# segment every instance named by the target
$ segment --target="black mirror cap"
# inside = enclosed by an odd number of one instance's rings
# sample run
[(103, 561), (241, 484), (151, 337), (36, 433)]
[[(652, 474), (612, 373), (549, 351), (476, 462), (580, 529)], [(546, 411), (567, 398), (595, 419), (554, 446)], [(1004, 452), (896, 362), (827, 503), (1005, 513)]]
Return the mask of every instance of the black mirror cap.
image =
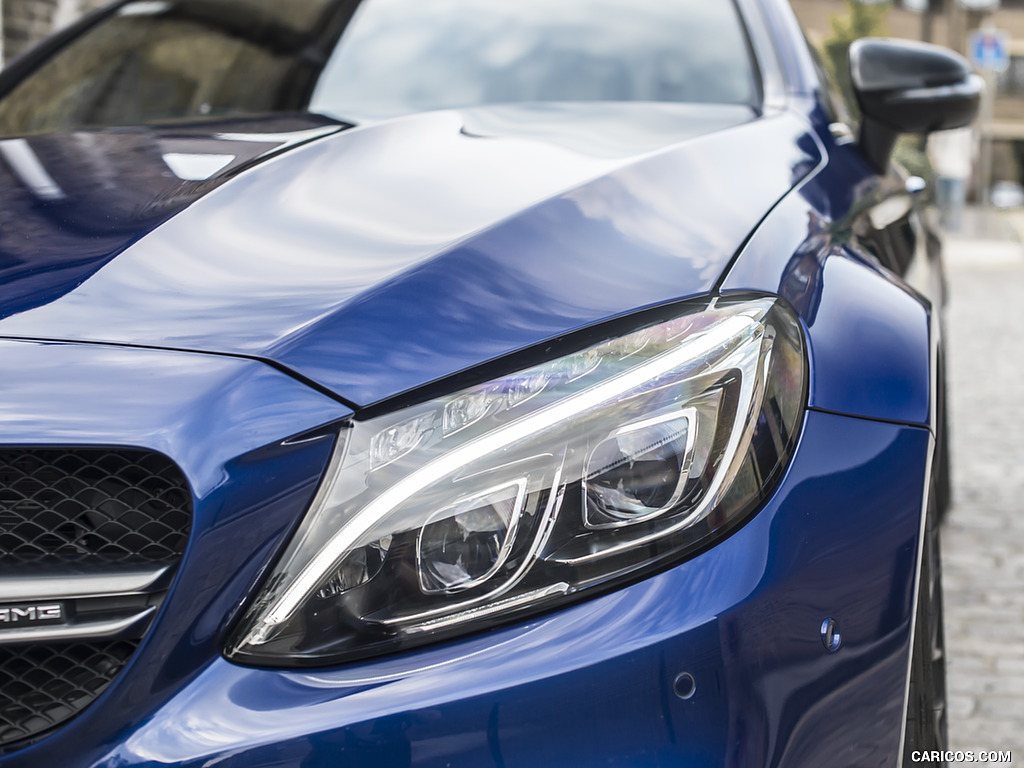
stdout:
[(897, 136), (901, 133), (924, 133), (969, 125), (976, 115), (984, 87), (984, 81), (972, 72), (971, 65), (961, 56), (943, 47), (917, 42), (876, 38), (865, 38), (850, 44), (851, 83), (863, 116), (860, 142), (870, 161), (880, 170), (884, 170)]

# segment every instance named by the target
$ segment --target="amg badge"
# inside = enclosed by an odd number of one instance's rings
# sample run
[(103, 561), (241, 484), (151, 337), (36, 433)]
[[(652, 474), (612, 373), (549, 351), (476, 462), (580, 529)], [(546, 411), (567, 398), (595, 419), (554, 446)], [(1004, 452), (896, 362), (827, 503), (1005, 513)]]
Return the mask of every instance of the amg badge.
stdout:
[(27, 604), (7, 606), (0, 606), (0, 631), (5, 628), (16, 626), (59, 623), (64, 621), (64, 610), (61, 603), (46, 603), (44, 604)]

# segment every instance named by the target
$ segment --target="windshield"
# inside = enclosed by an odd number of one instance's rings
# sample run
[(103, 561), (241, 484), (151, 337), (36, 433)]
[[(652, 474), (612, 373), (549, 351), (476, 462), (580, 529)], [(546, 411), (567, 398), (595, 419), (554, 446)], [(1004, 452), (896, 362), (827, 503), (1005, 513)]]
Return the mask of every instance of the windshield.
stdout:
[(651, 101), (757, 104), (758, 94), (746, 38), (734, 3), (711, 0), (365, 0), (137, 0), (127, 3), (71, 41), (9, 89), (0, 102), (0, 135), (12, 135), (201, 118), (309, 111), (357, 122), (434, 109), (512, 102)]
[(380, 117), (430, 109), (494, 103), (550, 101), (672, 101), (753, 104), (755, 95), (747, 48), (735, 9), (730, 2), (681, 0), (522, 0), (511, 3), (483, 0), (371, 0), (362, 4), (354, 21), (328, 63), (313, 95), (312, 110), (346, 115)]

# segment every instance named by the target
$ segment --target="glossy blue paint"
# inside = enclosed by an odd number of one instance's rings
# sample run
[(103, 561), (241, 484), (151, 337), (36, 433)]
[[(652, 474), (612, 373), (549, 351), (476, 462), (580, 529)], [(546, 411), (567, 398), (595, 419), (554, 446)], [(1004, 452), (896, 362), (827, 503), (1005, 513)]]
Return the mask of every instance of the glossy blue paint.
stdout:
[(931, 364), (928, 309), (903, 289), (851, 258), (836, 257), (826, 260), (823, 271), (823, 293), (820, 309), (809, 332), (813, 371), (810, 405), (817, 408), (922, 425), (930, 425)]
[(243, 455), (351, 415), (350, 410), (263, 363), (227, 357), (93, 345), (0, 341), (0, 353), (6, 369), (0, 380), (0, 443), (58, 445), (128, 445), (155, 450), (173, 458), (186, 474), (196, 496), (202, 498), (222, 485), (225, 465)]
[(921, 425), (931, 424), (931, 308), (865, 249), (855, 233), (864, 231), (873, 208), (863, 201), (880, 200), (877, 178), (870, 174), (854, 145), (836, 145), (829, 136), (821, 136), (829, 151), (829, 163), (777, 206), (747, 244), (722, 282), (722, 292), (756, 290), (776, 293), (787, 299), (800, 315), (807, 328), (811, 365), (810, 406), (831, 411)]
[[(357, 128), (281, 153), (283, 147), (342, 127), (319, 119), (281, 140), (269, 127), (138, 129), (131, 148), (90, 132), (91, 154), (75, 157), (65, 137), (27, 141), (64, 199), (22, 177), (0, 193), (2, 215), (31, 222), (31, 241), (0, 234), (0, 276), (11, 289), (0, 298), (0, 444), (138, 445), (165, 453), (181, 466), (193, 491), (196, 523), (187, 553), (153, 627), (124, 671), (94, 705), (38, 743), (0, 756), (0, 768), (213, 768), (289, 766), (743, 766), (892, 765), (901, 737), (922, 507), (932, 449), (929, 307), (865, 243), (870, 209), (884, 202), (879, 181), (853, 145), (835, 143), (816, 97), (816, 76), (783, 2), (760, 0), (792, 99), (781, 109), (640, 104), (525, 105), (429, 113)], [(809, 336), (810, 407), (793, 463), (775, 493), (746, 525), (703, 553), (663, 573), (533, 620), (406, 653), (329, 669), (287, 671), (239, 667), (220, 656), (229, 631), (310, 503), (347, 407), (288, 375), (290, 369), (351, 403), (370, 404), (597, 322), (716, 289), (776, 292), (797, 308)], [(175, 155), (236, 155), (206, 182), (171, 176)], [(843, 646), (830, 654), (820, 639), (826, 617), (842, 626)], [(696, 693), (682, 700), (672, 684), (684, 672), (694, 676)], [(91, 182), (111, 147), (112, 185)]]
[[(146, 694), (151, 685), (168, 695), (161, 707), (142, 706), (129, 720), (84, 716), (50, 740), (0, 761), (5, 768), (46, 765), (136, 768), (168, 765), (224, 768), (274, 766), (555, 766), (604, 764), (610, 754), (618, 765), (799, 766), (828, 764), (839, 753), (849, 765), (885, 764), (900, 736), (911, 607), (911, 584), (930, 440), (927, 430), (810, 412), (796, 459), (776, 495), (752, 521), (713, 549), (659, 576), (533, 621), (407, 654), (327, 670), (290, 672), (242, 668), (199, 653), (203, 640), (186, 632), (176, 648), (163, 646), (169, 663), (147, 669), (153, 650), (145, 647), (130, 672)], [(842, 623), (844, 643), (834, 655), (821, 646), (820, 623), (829, 615)], [(673, 680), (683, 670), (692, 674), (698, 686), (692, 699), (680, 700), (672, 691)], [(104, 752), (79, 753), (76, 737), (93, 728), (89, 744), (108, 742)], [(224, 520), (222, 538), (244, 529), (251, 517), (240, 515)], [(163, 626), (172, 626), (183, 599), (166, 607)], [(103, 711), (127, 695), (122, 687), (107, 693)]]
[(17, 315), (60, 299), (92, 276), (127, 247), (236, 174), (297, 143), (340, 130), (344, 126), (322, 117), (298, 115), (281, 117), (225, 120), (162, 128), (113, 129), (0, 140), (0, 280), (6, 288), (0, 300), (0, 318)]
[[(764, 213), (821, 159), (804, 121), (789, 113), (754, 120), (748, 107), (636, 104), (596, 112), (593, 106), (511, 107), (425, 114), (351, 130), (286, 154), (233, 180), (183, 212), (62, 298), (0, 321), (1, 336), (74, 339), (251, 354), (274, 359), (354, 402), (368, 404), (544, 340), (638, 308), (707, 292)], [(758, 163), (758, 184), (746, 184), (749, 167)], [(779, 147), (766, 157), (762, 146)]]
[[(346, 408), (262, 363), (216, 356), (87, 345), (0, 341), (0, 357), (9, 368), (0, 380), (0, 444), (127, 445), (152, 449), (170, 456), (184, 471), (192, 490), (194, 507), (193, 533), (181, 569), (146, 641), (119, 678), (105, 694), (103, 706), (93, 707), (38, 749), (0, 759), (0, 764), (88, 765), (99, 756), (104, 738), (136, 726), (221, 651), (225, 629), (261, 572), (308, 505), (333, 446), (334, 429), (320, 429), (351, 415)], [(288, 440), (314, 429), (320, 439)]]

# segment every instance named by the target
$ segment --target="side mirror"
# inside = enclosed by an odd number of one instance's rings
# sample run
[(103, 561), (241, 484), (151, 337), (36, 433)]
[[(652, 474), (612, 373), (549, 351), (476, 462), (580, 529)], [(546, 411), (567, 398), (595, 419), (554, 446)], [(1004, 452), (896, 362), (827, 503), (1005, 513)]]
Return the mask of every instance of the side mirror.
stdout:
[(917, 42), (864, 37), (850, 45), (850, 65), (853, 90), (863, 115), (859, 143), (871, 163), (880, 171), (886, 170), (896, 137), (902, 133), (924, 133), (969, 125), (976, 114), (985, 82), (972, 72), (971, 65), (961, 56), (943, 47)]

